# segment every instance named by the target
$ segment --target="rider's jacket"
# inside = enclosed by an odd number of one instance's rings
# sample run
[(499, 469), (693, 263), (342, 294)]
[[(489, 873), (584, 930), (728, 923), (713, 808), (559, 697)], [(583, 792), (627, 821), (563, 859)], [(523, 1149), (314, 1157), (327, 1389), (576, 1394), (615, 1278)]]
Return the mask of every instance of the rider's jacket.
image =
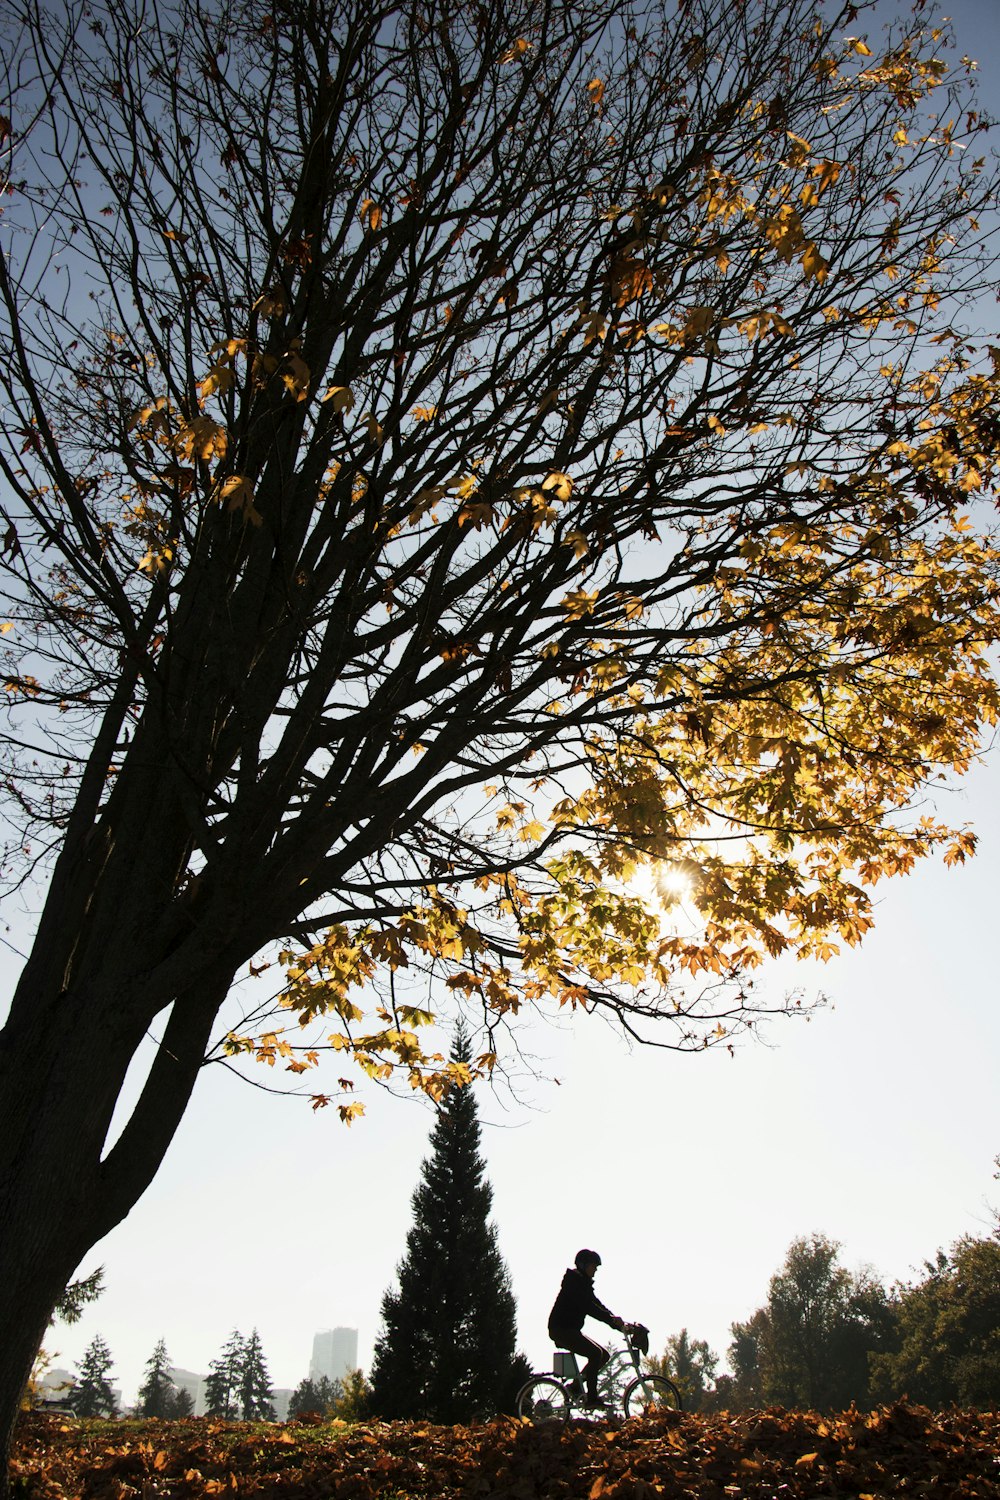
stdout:
[(586, 1317), (591, 1317), (609, 1325), (614, 1325), (615, 1316), (595, 1295), (591, 1279), (574, 1268), (568, 1268), (564, 1274), (560, 1288), (549, 1316), (549, 1328), (580, 1330)]

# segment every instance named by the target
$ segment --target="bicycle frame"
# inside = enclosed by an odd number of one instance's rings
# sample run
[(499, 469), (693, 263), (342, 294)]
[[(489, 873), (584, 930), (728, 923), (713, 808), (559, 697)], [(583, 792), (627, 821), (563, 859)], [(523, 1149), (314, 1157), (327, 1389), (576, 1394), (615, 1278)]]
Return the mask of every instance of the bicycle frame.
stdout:
[[(608, 1360), (599, 1373), (597, 1384), (598, 1395), (619, 1405), (624, 1386), (635, 1377), (641, 1377), (643, 1373), (639, 1351), (627, 1340), (624, 1345), (610, 1351)], [(568, 1388), (574, 1383), (582, 1387), (582, 1376), (576, 1354), (571, 1351), (565, 1351), (570, 1356), (575, 1373), (570, 1379), (562, 1378), (561, 1382)]]
[[(626, 1417), (638, 1416), (649, 1410), (664, 1407), (678, 1411), (682, 1409), (680, 1393), (667, 1376), (642, 1369), (642, 1357), (648, 1346), (648, 1330), (641, 1324), (626, 1325), (624, 1347), (613, 1348), (597, 1377), (596, 1391), (601, 1409), (620, 1409)], [(533, 1374), (517, 1394), (517, 1410), (520, 1417), (535, 1423), (566, 1420), (574, 1413), (591, 1413), (595, 1408), (586, 1398), (579, 1363), (572, 1351), (562, 1351), (563, 1356), (552, 1371)]]

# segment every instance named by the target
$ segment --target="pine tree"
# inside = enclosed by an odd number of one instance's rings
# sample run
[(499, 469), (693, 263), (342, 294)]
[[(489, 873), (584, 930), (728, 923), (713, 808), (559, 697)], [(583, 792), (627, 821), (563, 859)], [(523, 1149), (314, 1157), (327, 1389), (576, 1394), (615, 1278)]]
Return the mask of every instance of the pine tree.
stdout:
[(86, 1348), (82, 1361), (78, 1363), (79, 1378), (68, 1398), (68, 1403), (78, 1417), (111, 1416), (116, 1415), (116, 1403), (108, 1377), (113, 1363), (110, 1350), (99, 1333)]
[[(508, 1275), (489, 1216), (493, 1191), (485, 1179), (477, 1108), (471, 1086), (451, 1086), (444, 1097), (431, 1137), (431, 1152), (412, 1200), (413, 1222), (407, 1236), (405, 1256), (397, 1269), (398, 1289), (388, 1289), (381, 1305), (383, 1328), (376, 1344), (372, 1375), (372, 1410), (379, 1416), (399, 1418), (423, 1417), (446, 1423), (468, 1420), (478, 1413), (491, 1413), (502, 1407), (514, 1357), (516, 1330), (515, 1305)], [(469, 1038), (459, 1029), (451, 1056), (458, 1073), (471, 1057)]]
[(333, 1410), (344, 1394), (344, 1388), (340, 1380), (332, 1380), (325, 1374), (314, 1381), (310, 1376), (302, 1380), (289, 1400), (288, 1415), (290, 1419), (308, 1412), (331, 1415)]
[(136, 1409), (137, 1416), (166, 1418), (171, 1415), (171, 1403), (174, 1387), (169, 1372), (171, 1363), (164, 1339), (160, 1337), (146, 1367), (146, 1377), (139, 1391)]
[(168, 1408), (167, 1415), (174, 1420), (182, 1420), (194, 1415), (195, 1402), (189, 1391), (185, 1388), (173, 1385), (168, 1400)]
[(245, 1342), (242, 1335), (234, 1329), (219, 1358), (210, 1363), (210, 1372), (205, 1383), (206, 1415), (233, 1419), (239, 1412), (239, 1389)]
[(272, 1403), (272, 1388), (258, 1330), (254, 1328), (250, 1338), (244, 1341), (239, 1368), (237, 1398), (241, 1415), (244, 1420), (275, 1420), (275, 1410)]

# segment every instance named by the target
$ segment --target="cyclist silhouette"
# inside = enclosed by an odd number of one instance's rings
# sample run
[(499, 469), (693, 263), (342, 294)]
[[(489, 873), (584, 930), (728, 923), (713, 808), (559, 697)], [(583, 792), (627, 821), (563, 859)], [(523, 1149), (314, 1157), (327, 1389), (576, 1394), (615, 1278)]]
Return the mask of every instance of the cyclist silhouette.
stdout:
[[(583, 1334), (582, 1328), (585, 1318), (592, 1317), (620, 1331), (625, 1327), (624, 1321), (600, 1302), (593, 1289), (593, 1279), (602, 1259), (598, 1253), (589, 1249), (581, 1249), (575, 1257), (574, 1267), (566, 1270), (548, 1319), (548, 1333), (556, 1347), (583, 1356), (587, 1361), (583, 1371), (587, 1404), (593, 1408), (604, 1405), (597, 1396), (597, 1380), (599, 1372), (609, 1358), (608, 1351)], [(574, 1382), (578, 1392), (580, 1383)]]

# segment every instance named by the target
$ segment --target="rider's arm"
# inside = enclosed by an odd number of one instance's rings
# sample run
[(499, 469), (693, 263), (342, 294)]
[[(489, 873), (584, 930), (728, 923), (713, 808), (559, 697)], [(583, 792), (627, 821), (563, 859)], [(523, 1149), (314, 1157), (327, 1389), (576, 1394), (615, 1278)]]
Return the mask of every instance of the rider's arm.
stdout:
[(597, 1298), (595, 1294), (591, 1293), (590, 1305), (587, 1310), (589, 1316), (619, 1330), (625, 1326), (622, 1319), (613, 1313)]

